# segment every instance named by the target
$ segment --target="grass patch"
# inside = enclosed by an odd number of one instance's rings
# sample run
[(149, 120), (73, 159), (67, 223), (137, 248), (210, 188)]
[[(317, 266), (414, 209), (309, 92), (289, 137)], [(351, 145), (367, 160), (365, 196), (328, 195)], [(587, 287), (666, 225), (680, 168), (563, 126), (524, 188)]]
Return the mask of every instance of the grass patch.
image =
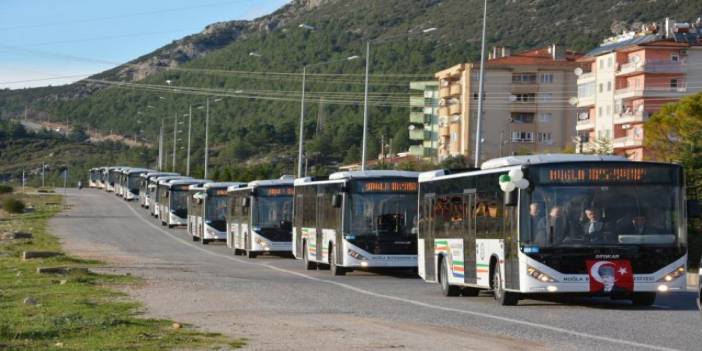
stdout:
[[(76, 272), (66, 275), (49, 275), (36, 273), (36, 267), (58, 266), (90, 268), (100, 266), (101, 262), (63, 256), (25, 261), (19, 260), (20, 253), (25, 250), (46, 251), (62, 251), (58, 239), (47, 232), (47, 221), (62, 209), (61, 202), (59, 195), (38, 196), (24, 195), (23, 200), (34, 205), (35, 211), (19, 215), (13, 215), (9, 221), (0, 222), (0, 232), (11, 230), (31, 231), (34, 237), (28, 240), (0, 241), (0, 350), (170, 350), (174, 349), (217, 350), (237, 349), (246, 344), (244, 339), (231, 339), (220, 334), (198, 332), (187, 326), (174, 330), (172, 321), (143, 318), (141, 305), (131, 300), (124, 294), (113, 289), (115, 285), (136, 284), (139, 280), (131, 276)], [(34, 301), (25, 303), (27, 297)]]

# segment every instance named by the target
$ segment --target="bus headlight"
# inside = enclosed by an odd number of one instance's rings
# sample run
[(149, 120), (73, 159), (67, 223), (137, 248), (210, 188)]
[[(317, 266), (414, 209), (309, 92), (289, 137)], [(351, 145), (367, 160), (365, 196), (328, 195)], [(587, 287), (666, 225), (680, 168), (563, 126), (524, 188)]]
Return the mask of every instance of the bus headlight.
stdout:
[(358, 260), (361, 260), (364, 261), (368, 259), (359, 253), (351, 249), (348, 249), (347, 251), (348, 255)]
[(685, 273), (685, 269), (684, 265), (677, 268), (673, 271), (667, 274), (657, 281), (660, 282), (669, 282), (674, 280), (678, 278)]
[(546, 274), (535, 268), (531, 266), (527, 265), (527, 274), (533, 278), (539, 281), (544, 283), (551, 282), (557, 282), (557, 280)]
[(257, 244), (264, 247), (264, 248), (268, 248), (268, 246), (269, 246), (267, 242), (260, 239), (261, 238), (256, 238), (255, 240), (256, 244)]

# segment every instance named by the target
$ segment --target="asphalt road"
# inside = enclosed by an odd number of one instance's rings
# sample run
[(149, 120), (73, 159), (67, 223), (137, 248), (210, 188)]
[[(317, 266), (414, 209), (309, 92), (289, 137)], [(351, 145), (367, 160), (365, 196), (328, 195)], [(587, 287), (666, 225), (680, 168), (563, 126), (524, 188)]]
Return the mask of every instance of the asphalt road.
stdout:
[[(177, 279), (201, 283), (246, 299), (237, 303), (253, 314), (273, 314), (284, 311), (293, 315), (352, 316), (382, 322), (392, 326), (413, 325), (413, 336), (425, 339), (440, 338), (443, 330), (468, 331), (524, 343), (524, 349), (531, 349), (530, 345), (556, 350), (702, 350), (702, 319), (695, 302), (696, 294), (691, 291), (659, 296), (653, 308), (637, 308), (625, 301), (588, 298), (555, 298), (544, 300), (521, 300), (518, 306), (506, 307), (498, 306), (487, 292), (478, 297), (443, 297), (438, 286), (408, 275), (395, 275), (355, 272), (343, 277), (331, 277), (328, 271), (306, 271), (299, 260), (268, 257), (261, 257), (252, 260), (235, 255), (224, 245), (201, 245), (190, 240), (184, 229), (165, 229), (135, 202), (128, 203), (110, 193), (92, 189), (68, 191), (71, 208), (51, 221), (52, 230), (64, 239), (81, 241), (114, 249), (129, 255), (152, 258), (156, 262), (188, 268)], [(178, 308), (197, 310), (198, 306), (184, 304)], [(329, 349), (328, 345), (320, 345), (319, 349)], [(463, 349), (465, 345), (456, 345), (455, 349)]]

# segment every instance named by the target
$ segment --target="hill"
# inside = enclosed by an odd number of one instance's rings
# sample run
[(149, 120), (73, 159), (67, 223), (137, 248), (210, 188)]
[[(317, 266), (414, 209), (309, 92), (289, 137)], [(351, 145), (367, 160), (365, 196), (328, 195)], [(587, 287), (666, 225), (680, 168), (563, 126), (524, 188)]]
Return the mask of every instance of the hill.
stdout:
[[(130, 134), (142, 129), (147, 140), (155, 140), (163, 117), (171, 127), (174, 115), (182, 116), (190, 105), (203, 105), (206, 91), (229, 97), (211, 105), (212, 125), (212, 164), (222, 172), (230, 171), (233, 163), (270, 163), (288, 173), (294, 169), (297, 120), (299, 116), (300, 71), (304, 65), (362, 54), (366, 40), (373, 39), (369, 155), (377, 154), (381, 137), (392, 142), (393, 152), (407, 148), (407, 87), (410, 80), (432, 79), (434, 70), (478, 58), (482, 0), (296, 0), (270, 15), (251, 21), (236, 21), (214, 24), (202, 32), (182, 39), (124, 65), (97, 75), (92, 79), (150, 84), (152, 88), (112, 87), (91, 80), (63, 87), (0, 91), (0, 117), (18, 117), (27, 104), (35, 114), (41, 112), (92, 128)], [(557, 43), (579, 51), (589, 50), (605, 37), (641, 22), (661, 21), (666, 15), (680, 20), (693, 20), (702, 0), (669, 2), (640, 0), (574, 2), (553, 0), (489, 1), (488, 45), (503, 45), (517, 51)], [(362, 123), (363, 60), (355, 60), (311, 68), (307, 82), (308, 100), (305, 126), (310, 165), (328, 165), (359, 160)], [(196, 109), (193, 119), (194, 163), (202, 163), (203, 111)], [(408, 35), (431, 27), (439, 29), (423, 35)], [(170, 80), (177, 91), (167, 89), (165, 80)]]

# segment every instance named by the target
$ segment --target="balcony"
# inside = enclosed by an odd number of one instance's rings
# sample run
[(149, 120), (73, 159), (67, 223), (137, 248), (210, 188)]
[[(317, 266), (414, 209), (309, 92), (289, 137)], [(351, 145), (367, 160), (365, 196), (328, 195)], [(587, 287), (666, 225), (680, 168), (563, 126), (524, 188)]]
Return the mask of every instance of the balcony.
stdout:
[(637, 123), (643, 122), (646, 115), (642, 112), (624, 112), (622, 113), (618, 113), (614, 114), (614, 124)]
[(409, 154), (414, 156), (421, 157), (425, 157), (425, 153), (426, 151), (422, 145), (411, 145), (409, 148)]
[(587, 130), (591, 130), (595, 128), (595, 122), (594, 118), (590, 118), (586, 119), (578, 120), (576, 126), (576, 130), (578, 131)]
[(449, 86), (449, 95), (452, 96), (459, 96), (461, 93), (462, 89), (461, 85), (458, 83), (454, 83)]
[(450, 105), (448, 108), (449, 115), (460, 114), (461, 112), (461, 105), (460, 103), (457, 103)]
[(642, 145), (642, 140), (640, 139), (634, 139), (634, 138), (630, 136), (625, 136), (627, 137), (616, 138), (612, 140), (612, 144), (613, 148), (617, 149), (618, 148), (622, 148), (641, 147)]
[(595, 105), (595, 97), (596, 96), (593, 95), (589, 96), (578, 96), (578, 100), (577, 107), (584, 107), (591, 106)]
[(662, 61), (646, 61), (637, 63), (631, 62), (624, 64), (622, 64), (617, 72), (617, 76), (628, 76), (643, 73), (684, 73), (686, 69), (686, 65), (684, 62)]
[(671, 98), (679, 98), (687, 94), (687, 87), (683, 85), (678, 87), (648, 87), (640, 88), (628, 87), (615, 90), (615, 99), (621, 99), (644, 98), (648, 97)]
[(409, 131), (409, 139), (411, 140), (415, 140), (420, 141), (424, 140), (425, 132), (423, 128), (415, 128)]
[(422, 96), (411, 96), (410, 99), (410, 106), (413, 107), (424, 107), (425, 105), (425, 98)]
[(439, 116), (449, 116), (449, 108), (447, 106), (443, 106), (439, 108)]
[(424, 113), (422, 112), (410, 112), (410, 123), (419, 124), (423, 124), (425, 121)]
[(577, 80), (577, 84), (579, 85), (591, 82), (595, 80), (595, 76), (596, 77), (594, 72), (587, 72), (589, 73), (584, 73), (579, 76)]
[(439, 89), (439, 97), (441, 98), (445, 98), (450, 97), (450, 90), (449, 86), (444, 86)]

